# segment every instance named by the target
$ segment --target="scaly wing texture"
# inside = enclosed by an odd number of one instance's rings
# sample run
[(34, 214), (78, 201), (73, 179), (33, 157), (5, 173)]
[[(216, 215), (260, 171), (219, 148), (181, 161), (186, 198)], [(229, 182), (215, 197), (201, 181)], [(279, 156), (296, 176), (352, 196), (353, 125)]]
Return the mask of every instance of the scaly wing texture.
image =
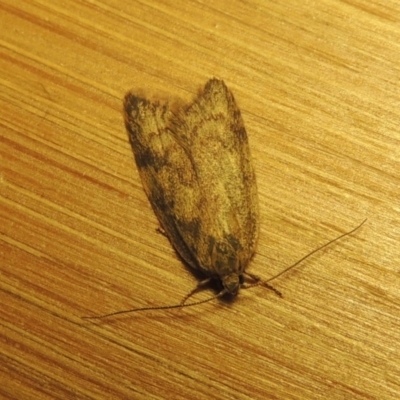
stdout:
[(151, 204), (166, 234), (177, 251), (192, 268), (200, 268), (191, 250), (187, 246), (178, 229), (176, 210), (180, 208), (180, 214), (190, 215), (188, 211), (179, 206), (179, 201), (184, 195), (184, 190), (189, 198), (193, 198), (194, 185), (196, 184), (191, 166), (188, 162), (186, 154), (182, 147), (178, 144), (168, 128), (169, 121), (173, 116), (167, 105), (152, 102), (136, 96), (132, 93), (128, 93), (125, 98), (124, 106), (125, 114), (125, 122), (143, 186)]
[[(258, 204), (256, 182), (250, 156), (247, 136), (239, 110), (231, 93), (222, 80), (212, 79), (206, 85), (203, 91), (192, 104), (181, 110), (175, 115), (166, 104), (153, 103), (129, 93), (125, 100), (126, 123), (143, 185), (155, 212), (172, 243), (181, 256), (194, 268), (200, 269), (210, 276), (219, 276), (234, 272), (241, 273), (246, 267), (255, 250), (258, 231)], [(221, 243), (235, 250), (237, 271), (225, 271), (214, 263), (214, 248)]]

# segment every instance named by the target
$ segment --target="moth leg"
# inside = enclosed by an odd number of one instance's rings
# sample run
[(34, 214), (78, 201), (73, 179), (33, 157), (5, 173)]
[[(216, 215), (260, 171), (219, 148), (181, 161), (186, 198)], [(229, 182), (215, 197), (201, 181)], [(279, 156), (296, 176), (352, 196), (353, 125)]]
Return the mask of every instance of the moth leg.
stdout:
[(159, 232), (157, 233), (164, 235), (162, 236), (168, 237), (164, 229), (160, 226), (161, 227), (156, 228), (156, 232)]
[(213, 278), (208, 278), (199, 282), (197, 286), (183, 298), (180, 304), (183, 305), (185, 304), (188, 299), (192, 296), (200, 289), (209, 283), (212, 279)]
[(254, 274), (246, 272), (243, 272), (243, 275), (247, 276), (254, 280), (256, 282), (260, 282), (261, 280), (262, 279), (258, 276)]
[[(264, 286), (271, 290), (272, 291), (280, 297), (283, 297), (281, 292), (275, 288), (271, 285), (266, 282), (263, 282), (259, 276), (246, 272), (242, 273), (255, 281), (257, 285)], [(256, 285), (254, 284), (249, 284), (247, 287), (250, 287)], [(243, 287), (246, 288), (246, 287), (246, 285), (244, 283)]]
[(283, 296), (281, 292), (277, 289), (271, 285), (265, 282), (260, 282), (261, 287), (262, 286), (266, 286), (265, 287), (271, 290), (277, 295), (282, 298)]

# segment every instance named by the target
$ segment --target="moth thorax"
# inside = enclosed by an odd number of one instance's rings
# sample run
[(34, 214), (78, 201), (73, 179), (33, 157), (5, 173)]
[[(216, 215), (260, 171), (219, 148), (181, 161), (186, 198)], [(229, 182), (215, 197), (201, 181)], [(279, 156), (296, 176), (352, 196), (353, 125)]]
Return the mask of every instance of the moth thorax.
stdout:
[(223, 286), (227, 292), (228, 293), (234, 296), (238, 293), (240, 286), (240, 278), (238, 274), (236, 273), (232, 273), (221, 278)]

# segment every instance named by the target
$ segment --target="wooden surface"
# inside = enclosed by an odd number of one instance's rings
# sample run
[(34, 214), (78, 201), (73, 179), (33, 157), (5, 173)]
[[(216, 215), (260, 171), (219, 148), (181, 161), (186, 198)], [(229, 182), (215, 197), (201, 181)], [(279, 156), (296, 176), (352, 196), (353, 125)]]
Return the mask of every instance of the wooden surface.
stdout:
[[(308, 1), (142, 1), (0, 1), (1, 56), (0, 61), (1, 96), (0, 255), (0, 398), (18, 399), (400, 399), (400, 205), (400, 4), (395, 1), (342, 0)], [(139, 313), (88, 322), (80, 317), (138, 307), (179, 303), (198, 281), (180, 262), (166, 238), (157, 232), (158, 224), (141, 186), (123, 123), (122, 98), (130, 87), (189, 100), (212, 75), (223, 79), (235, 94), (247, 128), (259, 185), (261, 228), (258, 250), (249, 271), (268, 279), (315, 248), (369, 218), (360, 230), (314, 255), (274, 283), (283, 298), (262, 287), (241, 291), (235, 302), (216, 301), (186, 309)], [(195, 297), (201, 299), (214, 294), (208, 290)]]

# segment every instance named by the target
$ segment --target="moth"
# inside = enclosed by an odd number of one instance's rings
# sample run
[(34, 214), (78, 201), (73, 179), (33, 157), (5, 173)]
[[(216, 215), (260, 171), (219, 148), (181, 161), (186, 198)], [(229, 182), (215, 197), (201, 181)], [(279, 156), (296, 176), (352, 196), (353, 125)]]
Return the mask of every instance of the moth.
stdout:
[[(256, 179), (251, 157), (247, 135), (241, 114), (233, 95), (223, 80), (213, 78), (208, 81), (192, 103), (178, 106), (174, 103), (149, 100), (129, 91), (124, 100), (124, 119), (137, 166), (144, 189), (163, 230), (177, 252), (188, 266), (203, 273), (206, 278), (182, 300), (181, 304), (150, 307), (119, 311), (108, 314), (86, 318), (101, 318), (128, 312), (185, 307), (200, 304), (225, 295), (236, 296), (245, 283), (245, 277), (254, 281), (246, 286), (265, 285), (280, 295), (278, 291), (267, 283), (286, 272), (320, 249), (358, 229), (365, 221), (356, 228), (321, 246), (267, 281), (263, 281), (246, 270), (256, 250), (259, 228), (259, 211)], [(216, 296), (189, 304), (185, 302), (196, 290), (213, 280), (218, 281), (222, 289)]]
[(208, 279), (202, 283), (215, 279), (222, 283), (222, 294), (236, 295), (243, 281), (243, 277), (256, 248), (259, 226), (259, 212), (256, 179), (251, 157), (247, 135), (241, 115), (232, 93), (223, 81), (213, 78), (208, 81), (193, 103), (176, 108), (169, 103), (153, 102), (129, 92), (124, 99), (125, 123), (142, 183), (152, 207), (166, 235), (179, 255), (191, 268), (201, 271)]

